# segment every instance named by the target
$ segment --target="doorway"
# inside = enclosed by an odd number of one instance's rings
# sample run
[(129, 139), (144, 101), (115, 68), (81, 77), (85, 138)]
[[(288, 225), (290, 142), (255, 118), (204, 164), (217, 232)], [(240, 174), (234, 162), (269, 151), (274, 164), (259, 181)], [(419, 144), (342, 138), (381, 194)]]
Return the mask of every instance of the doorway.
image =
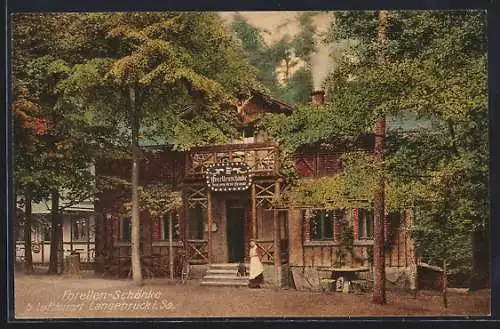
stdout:
[(226, 206), (227, 230), (227, 237), (228, 259), (229, 263), (237, 263), (243, 261), (245, 256), (245, 211), (244, 207), (231, 204), (231, 202), (227, 202)]

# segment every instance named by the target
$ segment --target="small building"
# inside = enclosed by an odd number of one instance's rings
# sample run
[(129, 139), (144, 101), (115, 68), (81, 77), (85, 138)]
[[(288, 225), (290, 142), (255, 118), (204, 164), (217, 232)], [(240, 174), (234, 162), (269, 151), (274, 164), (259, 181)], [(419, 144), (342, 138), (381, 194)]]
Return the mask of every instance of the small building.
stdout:
[[(82, 263), (89, 264), (93, 264), (95, 251), (95, 234), (94, 211), (94, 204), (93, 200), (87, 200), (77, 204), (68, 206), (62, 213), (63, 225), (63, 244), (64, 256), (68, 255), (72, 252), (78, 252)], [(36, 203), (32, 203), (32, 260), (34, 265), (45, 265), (49, 264), (50, 256), (51, 234), (51, 223), (50, 200), (49, 202)], [(24, 261), (25, 248), (24, 241), (24, 229), (21, 220), (15, 222), (16, 258), (16, 262), (20, 263)], [(61, 199), (61, 205), (63, 208), (67, 201)], [(22, 210), (19, 210), (22, 216)]]
[[(180, 251), (185, 251), (191, 264), (205, 269), (211, 264), (236, 263), (246, 259), (249, 238), (255, 238), (262, 252), (266, 280), (281, 286), (292, 285), (293, 276), (301, 272), (304, 277), (330, 267), (341, 266), (362, 266), (371, 268), (371, 251), (373, 244), (373, 213), (366, 209), (345, 209), (331, 210), (281, 202), (281, 197), (289, 187), (280, 176), (280, 145), (266, 140), (264, 136), (254, 136), (252, 126), (256, 117), (263, 113), (291, 113), (292, 107), (281, 101), (256, 94), (240, 108), (243, 139), (226, 144), (194, 148), (185, 152), (172, 151), (166, 147), (159, 151), (150, 151), (140, 165), (141, 185), (165, 183), (182, 193), (183, 204), (179, 209), (154, 217), (145, 212), (141, 213), (141, 250), (145, 272), (157, 276), (168, 276), (170, 259), (175, 259)], [(130, 199), (130, 190), (116, 189), (100, 196), (96, 202), (96, 262), (98, 271), (116, 275), (127, 275), (130, 271), (130, 219), (121, 214), (122, 205)], [(337, 174), (342, 170), (341, 155), (351, 151), (373, 152), (374, 135), (366, 135), (353, 145), (339, 145), (334, 149), (325, 149), (320, 146), (297, 150), (294, 161), (297, 171), (303, 179), (316, 179)], [(386, 226), (386, 262), (388, 279), (410, 273), (414, 263), (413, 248), (407, 227), (411, 220), (410, 213), (387, 215)], [(115, 160), (98, 163), (95, 170), (98, 174), (130, 179), (131, 161)], [(345, 255), (342, 247), (341, 233), (344, 226), (352, 227), (354, 236), (352, 252)], [(170, 244), (169, 227), (170, 220), (174, 228)], [(314, 99), (322, 102), (322, 94), (315, 93)]]

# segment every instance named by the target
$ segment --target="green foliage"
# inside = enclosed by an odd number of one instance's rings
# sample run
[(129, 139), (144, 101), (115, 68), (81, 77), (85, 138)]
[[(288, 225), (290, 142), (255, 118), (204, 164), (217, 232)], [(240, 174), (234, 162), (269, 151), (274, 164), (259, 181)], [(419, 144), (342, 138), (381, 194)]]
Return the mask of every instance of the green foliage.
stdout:
[(262, 34), (266, 32), (251, 25), (243, 16), (236, 14), (231, 24), (231, 28), (234, 34), (241, 44), (243, 49), (243, 54), (249, 61), (253, 67), (257, 68), (257, 77), (260, 82), (269, 89), (274, 89), (275, 87), (277, 77), (276, 74), (276, 68), (279, 63), (274, 54), (264, 42)]
[(315, 38), (315, 34), (317, 33), (316, 28), (313, 23), (313, 17), (317, 14), (314, 12), (305, 12), (298, 15), (297, 19), (298, 19), (301, 30), (298, 34), (293, 41), (293, 47), (295, 51), (295, 55), (303, 60), (309, 64), (311, 55), (316, 51)]
[[(173, 190), (171, 186), (164, 184), (157, 184), (153, 185), (148, 185), (139, 188), (139, 203), (141, 212), (148, 212), (150, 216), (155, 217), (161, 216), (169, 211), (177, 209), (182, 206), (182, 198), (180, 192)], [(126, 202), (123, 207), (124, 214), (130, 217), (132, 205), (130, 202)]]
[(310, 102), (311, 97), (311, 93), (313, 89), (312, 84), (312, 77), (310, 69), (303, 67), (297, 70), (292, 74), (287, 83), (279, 88), (279, 95), (284, 99), (294, 104), (298, 103), (303, 104)]
[(417, 213), (414, 230), (419, 253), (428, 257), (432, 254), (434, 263), (441, 265), (444, 258), (454, 265), (470, 262), (471, 246), (471, 231), (488, 231), (488, 156), (486, 15), (481, 11), (389, 12), (387, 31), (388, 39), (386, 57), (382, 67), (377, 61), (378, 44), (377, 39), (377, 12), (337, 12), (325, 40), (332, 42), (350, 41), (346, 52), (337, 58), (338, 65), (325, 82), (328, 97), (326, 106), (301, 106), (290, 116), (265, 117), (260, 127), (283, 146), (286, 154), (291, 155), (300, 148), (321, 144), (326, 146), (345, 141), (354, 141), (360, 136), (373, 132), (373, 124), (376, 117), (383, 114), (398, 117), (410, 113), (433, 122), (432, 126), (411, 131), (389, 130), (385, 142), (385, 158), (381, 167), (375, 167), (372, 161), (355, 155), (356, 161), (348, 155), (344, 159), (344, 172), (336, 176), (311, 180), (303, 179), (296, 182), (290, 197), (297, 202), (337, 208), (362, 206), (356, 200), (364, 199), (367, 207), (372, 204), (378, 175), (385, 175), (386, 212), (414, 209)]
[[(117, 158), (130, 157), (132, 112), (139, 113), (139, 140), (144, 142), (161, 136), (176, 149), (187, 149), (194, 146), (222, 142), (236, 133), (236, 103), (239, 97), (246, 97), (256, 90), (266, 92), (255, 77), (256, 72), (244, 56), (237, 42), (215, 13), (62, 13), (58, 14), (29, 14), (15, 15), (13, 20), (15, 113), (16, 167), (16, 188), (21, 195), (27, 186), (41, 195), (33, 196), (34, 200), (46, 198), (51, 190), (65, 191), (63, 198), (79, 199), (93, 195), (107, 184), (95, 184), (96, 180), (88, 168), (93, 161), (102, 158)], [(99, 177), (99, 181), (115, 184), (121, 184), (111, 177)], [(133, 88), (135, 95), (135, 109), (131, 109), (129, 92)]]
[(354, 232), (352, 226), (348, 225), (347, 221), (341, 222), (340, 243), (339, 247), (336, 252), (336, 266), (341, 267), (345, 264), (345, 257), (349, 254), (354, 258)]
[(33, 201), (38, 202), (48, 198), (51, 192), (59, 191), (65, 200), (71, 205), (89, 198), (95, 191), (93, 175), (89, 172), (89, 166), (96, 152), (89, 141), (93, 140), (90, 126), (79, 122), (79, 115), (61, 103), (58, 86), (70, 73), (71, 66), (64, 58), (65, 54), (56, 41), (63, 33), (57, 25), (66, 21), (58, 15), (46, 15), (24, 14), (13, 16), (13, 49), (15, 56), (13, 68), (13, 80), (14, 100), (12, 108), (14, 112), (15, 184), (17, 197), (29, 192)]
[[(260, 29), (249, 24), (243, 16), (236, 14), (232, 22), (231, 27), (234, 33), (241, 42), (245, 52), (245, 55), (253, 66), (257, 68), (257, 77), (270, 92), (276, 96), (281, 98), (290, 103), (299, 103), (304, 104), (309, 102), (312, 89), (312, 79), (310, 69), (310, 60), (311, 56), (316, 49), (315, 40), (316, 28), (313, 23), (312, 19), (316, 13), (312, 12), (308, 12), (297, 15), (297, 19), (301, 29), (299, 33), (292, 38), (290, 35), (286, 34), (279, 40), (272, 44), (266, 45), (261, 34), (269, 32)], [(283, 70), (283, 76), (284, 84), (279, 84), (278, 68)], [(300, 61), (303, 61), (303, 66), (299, 67)]]
[(88, 26), (88, 21), (100, 21), (100, 26), (106, 26), (104, 40), (109, 51), (99, 58), (91, 58), (75, 66), (74, 75), (68, 79), (63, 87), (68, 101), (75, 106), (84, 106), (87, 112), (94, 109), (107, 115), (103, 120), (111, 125), (121, 121), (123, 130), (130, 125), (130, 113), (119, 109), (127, 108), (128, 95), (122, 88), (134, 88), (136, 96), (136, 105), (140, 110), (142, 139), (166, 135), (165, 139), (179, 149), (222, 141), (225, 137), (236, 133), (234, 126), (236, 115), (235, 105), (238, 98), (262, 89), (255, 77), (253, 69), (246, 59), (241, 56), (241, 51), (229, 32), (225, 30), (217, 15), (204, 13), (143, 13), (138, 16), (134, 14), (86, 14), (72, 28), (78, 30), (81, 25)]
[(314, 179), (302, 179), (297, 181), (287, 196), (293, 202), (305, 205), (320, 206), (330, 209), (358, 208), (371, 208), (375, 193), (378, 172), (373, 164), (373, 157), (362, 153), (347, 153), (343, 155), (344, 170), (340, 174), (333, 176)]
[(354, 108), (342, 107), (338, 107), (333, 102), (324, 106), (318, 106), (309, 104), (305, 105), (299, 105), (292, 115), (268, 115), (264, 116), (258, 128), (263, 130), (273, 139), (277, 141), (288, 151), (293, 152), (301, 146), (318, 143), (332, 144), (346, 140), (354, 140), (364, 132), (371, 130), (371, 118), (370, 113), (360, 112)]
[(434, 263), (441, 265), (443, 258), (456, 264), (470, 261), (471, 243), (470, 234), (472, 230), (485, 230), (488, 217), (487, 118), (486, 17), (482, 11), (412, 12), (389, 12), (387, 55), (384, 66), (375, 65), (377, 48), (377, 16), (375, 12), (358, 12), (338, 13), (329, 37), (333, 40), (349, 38), (358, 42), (349, 49), (349, 54), (355, 61), (346, 58), (340, 68), (330, 76), (328, 91), (337, 96), (333, 101), (364, 109), (370, 101), (370, 109), (376, 114), (384, 113), (395, 115), (413, 110), (420, 117), (432, 118), (438, 125), (429, 130), (416, 131), (409, 135), (402, 132), (393, 132), (386, 140), (386, 207), (389, 211), (407, 208), (415, 209), (418, 213), (414, 228), (419, 252), (427, 257), (432, 254)]

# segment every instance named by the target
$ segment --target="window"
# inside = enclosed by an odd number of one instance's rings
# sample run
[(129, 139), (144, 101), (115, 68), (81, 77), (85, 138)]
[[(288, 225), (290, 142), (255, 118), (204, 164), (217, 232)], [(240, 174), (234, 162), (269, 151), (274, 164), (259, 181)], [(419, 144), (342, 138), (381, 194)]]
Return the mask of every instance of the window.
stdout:
[(333, 240), (334, 236), (334, 228), (333, 221), (334, 215), (333, 217), (334, 212), (331, 210), (318, 209), (320, 210), (313, 210), (309, 225), (310, 225), (310, 240)]
[(51, 241), (51, 234), (52, 234), (51, 230), (51, 226), (49, 225), (43, 227), (43, 240), (46, 241)]
[(78, 219), (73, 218), (72, 221), (72, 225), (71, 229), (72, 233), (72, 240), (75, 241), (87, 241), (88, 237), (88, 218), (76, 218)]
[(188, 209), (188, 213), (189, 233), (189, 238), (194, 239), (203, 239), (204, 232), (205, 212), (201, 204), (197, 203), (195, 207)]
[(179, 240), (180, 235), (180, 231), (179, 220), (177, 214), (173, 212), (168, 212), (164, 214), (164, 215), (162, 223), (162, 239), (165, 240), (169, 240), (169, 223), (171, 217), (172, 219), (172, 240), (175, 241)]
[(374, 219), (373, 210), (362, 209), (358, 209), (358, 239), (362, 240), (365, 239), (373, 239), (373, 235)]
[(120, 219), (120, 239), (121, 241), (130, 242), (131, 240), (131, 219), (129, 218), (124, 218)]

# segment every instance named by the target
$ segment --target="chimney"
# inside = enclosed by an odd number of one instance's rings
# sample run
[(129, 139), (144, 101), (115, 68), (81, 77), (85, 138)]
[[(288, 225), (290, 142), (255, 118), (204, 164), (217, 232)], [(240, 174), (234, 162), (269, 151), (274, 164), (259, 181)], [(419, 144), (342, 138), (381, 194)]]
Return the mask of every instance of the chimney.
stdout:
[(319, 106), (324, 104), (324, 100), (325, 92), (322, 90), (316, 90), (318, 91), (313, 91), (311, 95), (312, 97), (312, 104)]

